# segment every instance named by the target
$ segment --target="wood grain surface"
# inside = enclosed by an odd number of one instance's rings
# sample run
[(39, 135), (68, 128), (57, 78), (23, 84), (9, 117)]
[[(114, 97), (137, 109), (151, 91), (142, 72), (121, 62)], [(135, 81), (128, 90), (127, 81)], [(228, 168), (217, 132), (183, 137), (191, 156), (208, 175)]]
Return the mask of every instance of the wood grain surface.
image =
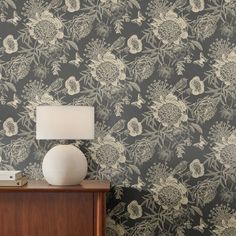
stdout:
[(51, 186), (44, 182), (38, 181), (33, 181), (23, 188), (19, 187), (6, 187), (0, 188), (0, 236), (105, 236), (105, 202), (106, 192), (109, 191), (109, 182), (87, 181), (80, 186)]

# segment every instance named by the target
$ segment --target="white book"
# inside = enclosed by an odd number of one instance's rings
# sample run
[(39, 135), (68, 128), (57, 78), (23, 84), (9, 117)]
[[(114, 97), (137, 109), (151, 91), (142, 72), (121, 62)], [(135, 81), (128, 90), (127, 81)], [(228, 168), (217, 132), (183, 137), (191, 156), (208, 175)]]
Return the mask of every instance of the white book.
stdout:
[(18, 187), (25, 185), (28, 181), (27, 177), (25, 176), (23, 176), (23, 177), (17, 180), (0, 180), (0, 187), (15, 187), (20, 186)]
[(16, 180), (21, 178), (22, 176), (22, 172), (20, 171), (0, 171), (0, 180)]

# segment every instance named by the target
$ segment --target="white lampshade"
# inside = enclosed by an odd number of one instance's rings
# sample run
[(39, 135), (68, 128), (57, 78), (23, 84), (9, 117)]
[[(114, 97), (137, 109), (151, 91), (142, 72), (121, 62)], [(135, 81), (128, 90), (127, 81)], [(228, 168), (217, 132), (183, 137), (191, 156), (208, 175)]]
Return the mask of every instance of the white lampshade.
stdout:
[(36, 110), (36, 139), (63, 139), (67, 140), (90, 139), (94, 139), (94, 107), (84, 106), (67, 106), (59, 105), (57, 106), (38, 106)]

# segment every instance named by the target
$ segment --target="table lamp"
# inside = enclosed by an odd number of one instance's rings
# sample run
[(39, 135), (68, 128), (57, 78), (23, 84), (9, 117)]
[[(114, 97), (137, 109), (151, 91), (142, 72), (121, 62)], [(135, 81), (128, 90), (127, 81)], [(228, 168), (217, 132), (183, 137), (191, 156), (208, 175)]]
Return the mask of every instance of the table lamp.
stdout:
[[(94, 107), (84, 106), (65, 106), (61, 105), (55, 106), (45, 106), (43, 105), (36, 108), (36, 139), (40, 140), (45, 139), (65, 140), (92, 139), (94, 138)], [(42, 166), (43, 174), (47, 182), (52, 185), (77, 185), (84, 179), (87, 173), (87, 161), (82, 151), (70, 144), (61, 145), (61, 143), (48, 151), (43, 160)]]

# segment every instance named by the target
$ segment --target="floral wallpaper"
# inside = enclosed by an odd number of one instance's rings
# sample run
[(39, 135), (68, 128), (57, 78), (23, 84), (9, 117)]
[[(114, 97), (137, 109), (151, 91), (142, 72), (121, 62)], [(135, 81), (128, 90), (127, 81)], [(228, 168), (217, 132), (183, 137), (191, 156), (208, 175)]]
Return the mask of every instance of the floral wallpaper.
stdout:
[(93, 105), (96, 110), (96, 137), (92, 142), (77, 141), (73, 144), (80, 147), (86, 154), (89, 164), (88, 178), (111, 180), (113, 188), (107, 197), (107, 236), (133, 235), (138, 236), (187, 236), (191, 235), (236, 236), (236, 91), (236, 0), (64, 0), (0, 0), (0, 161), (1, 169), (20, 169), (33, 179), (43, 179), (41, 167), (42, 160), (45, 154), (56, 142), (35, 140), (35, 107), (42, 104)]

